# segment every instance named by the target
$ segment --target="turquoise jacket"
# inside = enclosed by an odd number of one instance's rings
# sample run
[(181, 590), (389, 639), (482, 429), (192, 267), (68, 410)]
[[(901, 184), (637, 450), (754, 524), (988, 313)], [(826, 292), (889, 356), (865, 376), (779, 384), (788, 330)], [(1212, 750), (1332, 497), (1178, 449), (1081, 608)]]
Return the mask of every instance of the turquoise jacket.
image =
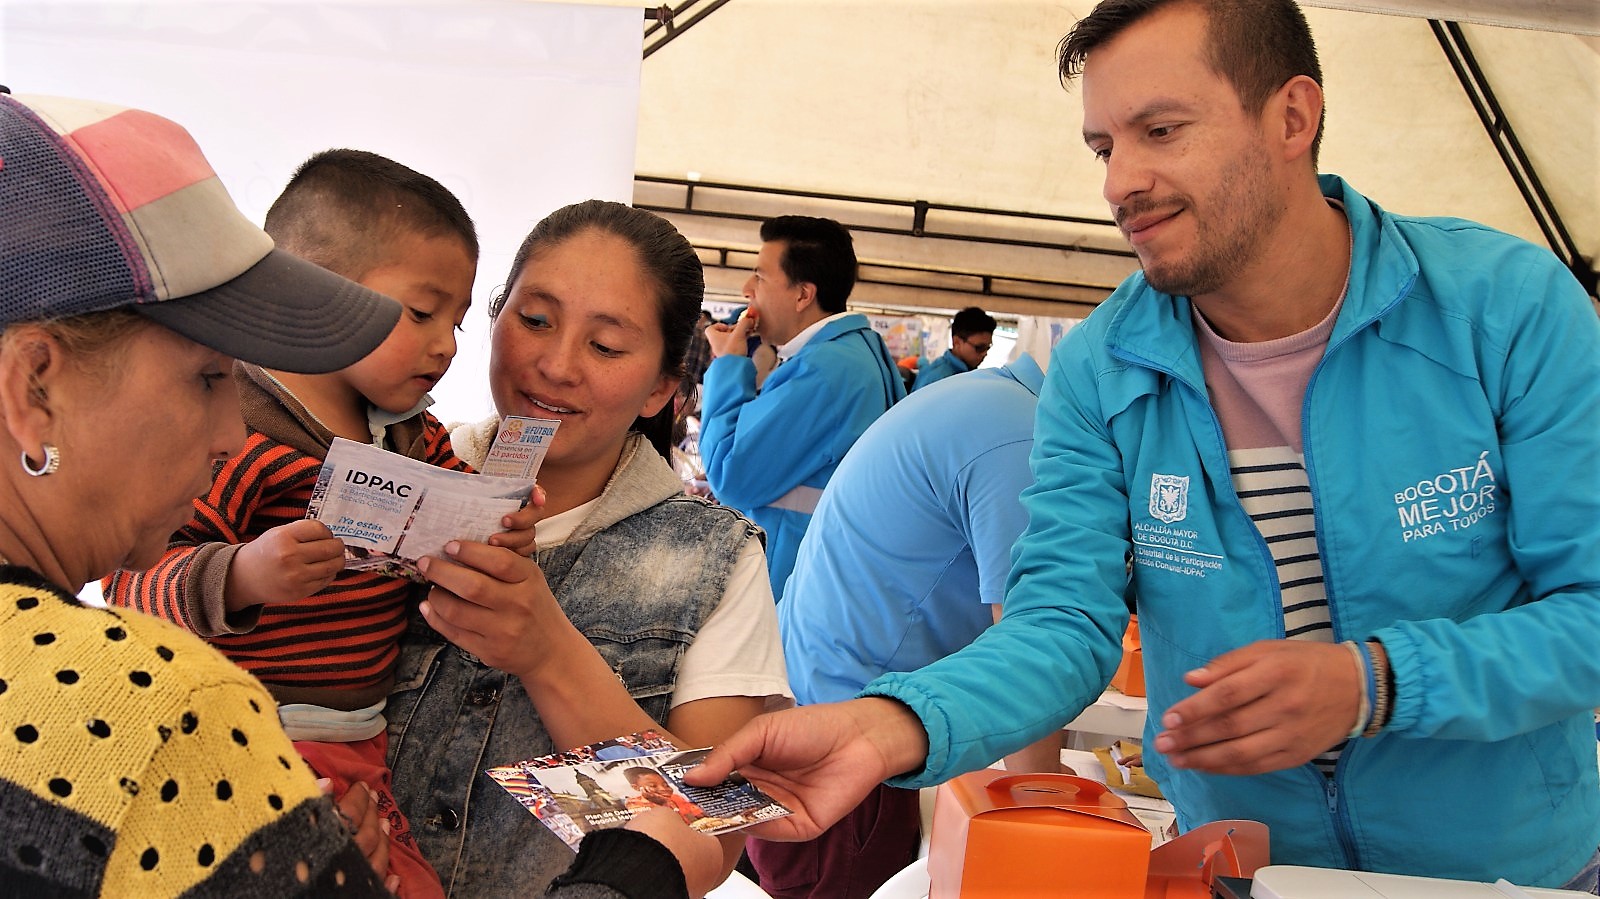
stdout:
[(944, 354), (920, 368), (913, 383), (912, 390), (916, 390), (953, 375), (971, 371), (967, 364), (954, 354), (952, 350), (947, 350)]
[[(1355, 240), (1349, 289), (1328, 346), (1303, 398), (1303, 441), (1332, 621), (1338, 639), (1382, 639), (1392, 663), (1398, 699), (1386, 731), (1348, 744), (1330, 780), (1310, 765), (1247, 778), (1171, 770), (1153, 750), (1144, 757), (1187, 827), (1219, 818), (1254, 818), (1271, 826), (1274, 862), (1555, 886), (1574, 876), (1600, 843), (1600, 799), (1591, 711), (1600, 701), (1600, 321), (1583, 290), (1547, 251), (1471, 222), (1390, 216), (1335, 177), (1323, 176), (1323, 192), (1344, 202)], [(902, 781), (927, 785), (981, 766), (1061, 725), (1095, 699), (1113, 672), (1125, 623), (1126, 558), (1132, 558), (1153, 725), (1171, 704), (1191, 693), (1181, 675), (1231, 648), (1284, 636), (1278, 585), (1270, 552), (1234, 493), (1220, 427), (1207, 398), (1188, 301), (1157, 293), (1136, 274), (1057, 347), (1040, 402), (1033, 456), (1036, 485), (1024, 496), (1031, 523), (1015, 550), (1004, 619), (967, 649), (918, 672), (880, 677), (864, 693), (898, 698), (918, 713), (930, 734), (928, 764)]]
[(905, 394), (903, 381), (885, 344), (864, 315), (850, 314), (829, 322), (794, 355), (770, 372), (759, 394), (756, 390), (754, 365), (748, 357), (729, 355), (713, 359), (704, 376), (699, 449), (709, 485), (720, 502), (738, 509), (766, 530), (769, 573), (775, 598), (779, 599), (821, 492), (845, 454), (870, 424)]

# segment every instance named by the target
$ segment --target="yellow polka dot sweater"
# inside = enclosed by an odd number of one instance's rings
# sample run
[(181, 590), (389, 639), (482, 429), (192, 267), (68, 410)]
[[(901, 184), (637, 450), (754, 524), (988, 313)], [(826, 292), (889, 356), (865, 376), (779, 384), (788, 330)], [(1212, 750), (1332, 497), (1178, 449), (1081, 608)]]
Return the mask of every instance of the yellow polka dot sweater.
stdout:
[(0, 896), (206, 897), (387, 896), (279, 725), (274, 703), (258, 682), (192, 634), (137, 612), (88, 608), (21, 567), (0, 567)]

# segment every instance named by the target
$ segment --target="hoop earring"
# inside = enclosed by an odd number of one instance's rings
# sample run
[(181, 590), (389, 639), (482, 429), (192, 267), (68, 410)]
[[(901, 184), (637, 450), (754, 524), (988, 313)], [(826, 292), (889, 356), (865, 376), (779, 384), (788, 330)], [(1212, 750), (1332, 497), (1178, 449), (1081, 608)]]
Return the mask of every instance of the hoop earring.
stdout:
[(21, 453), (21, 466), (27, 475), (34, 477), (44, 477), (55, 473), (59, 470), (61, 459), (60, 451), (52, 444), (43, 442), (42, 447), (44, 458), (43, 463), (35, 466), (25, 451)]

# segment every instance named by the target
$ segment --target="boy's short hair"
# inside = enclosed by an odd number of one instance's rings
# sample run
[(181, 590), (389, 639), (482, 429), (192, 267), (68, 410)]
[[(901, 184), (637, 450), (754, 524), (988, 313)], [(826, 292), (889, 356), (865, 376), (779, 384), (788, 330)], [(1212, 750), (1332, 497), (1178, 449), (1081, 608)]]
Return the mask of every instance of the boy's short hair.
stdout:
[(965, 338), (975, 334), (992, 333), (997, 329), (998, 322), (982, 309), (974, 306), (965, 308), (956, 313), (952, 320), (951, 332), (953, 336)]
[(350, 149), (329, 149), (310, 156), (297, 170), (266, 214), (264, 229), (281, 248), (353, 280), (359, 280), (375, 268), (391, 260), (395, 243), (407, 235), (458, 238), (475, 263), (480, 252), (475, 226), (457, 197), (436, 180), (376, 153)]

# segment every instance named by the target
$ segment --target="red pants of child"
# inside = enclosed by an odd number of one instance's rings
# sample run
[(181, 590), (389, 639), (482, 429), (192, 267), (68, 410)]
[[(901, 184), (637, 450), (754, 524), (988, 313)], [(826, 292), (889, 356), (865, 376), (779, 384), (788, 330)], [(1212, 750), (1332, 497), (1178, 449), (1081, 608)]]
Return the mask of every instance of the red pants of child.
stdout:
[(400, 885), (397, 894), (401, 899), (443, 899), (445, 894), (438, 875), (422, 855), (412, 837), (408, 821), (399, 809), (391, 790), (392, 774), (386, 764), (387, 734), (381, 733), (370, 739), (351, 743), (335, 742), (295, 741), (295, 748), (318, 776), (331, 779), (333, 797), (340, 797), (357, 782), (365, 783), (375, 793), (378, 813), (389, 825), (389, 873), (400, 876)]

